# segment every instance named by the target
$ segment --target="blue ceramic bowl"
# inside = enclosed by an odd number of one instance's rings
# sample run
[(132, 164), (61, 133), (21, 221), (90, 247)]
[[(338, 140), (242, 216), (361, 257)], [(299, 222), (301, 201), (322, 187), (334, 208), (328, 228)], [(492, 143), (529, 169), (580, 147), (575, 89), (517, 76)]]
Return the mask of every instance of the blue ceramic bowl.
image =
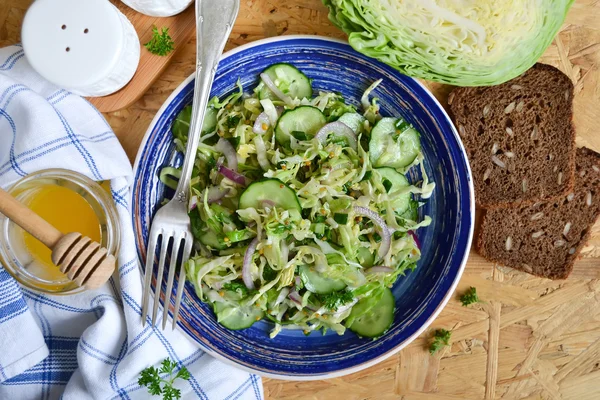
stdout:
[[(340, 91), (347, 100), (357, 105), (364, 90), (374, 81), (381, 78), (383, 82), (372, 94), (380, 99), (382, 115), (401, 115), (421, 131), (426, 173), (436, 182), (435, 193), (420, 212), (434, 218), (430, 227), (417, 230), (423, 254), (416, 270), (396, 282), (393, 289), (397, 304), (393, 326), (384, 336), (376, 340), (361, 339), (351, 332), (339, 336), (332, 332), (323, 335), (317, 332), (305, 337), (301, 331), (284, 330), (273, 340), (267, 335), (274, 325), (264, 320), (245, 330), (231, 331), (218, 324), (211, 308), (198, 299), (190, 282), (186, 284), (179, 327), (210, 354), (258, 374), (283, 379), (323, 379), (352, 373), (379, 362), (400, 350), (425, 330), (449, 299), (464, 269), (472, 239), (474, 220), (474, 197), (470, 170), (463, 146), (456, 131), (444, 110), (423, 85), (385, 65), (358, 53), (344, 42), (313, 36), (286, 36), (255, 42), (229, 52), (221, 59), (211, 95), (224, 96), (232, 92), (238, 77), (247, 91), (255, 87), (260, 72), (269, 65), (279, 62), (292, 63), (312, 79), (315, 90)], [(181, 163), (182, 156), (175, 151), (170, 130), (172, 122), (183, 107), (191, 103), (194, 83), (192, 75), (178, 87), (158, 112), (147, 133), (136, 162), (133, 192), (133, 217), (140, 263), (144, 265), (149, 228), (154, 213), (167, 193), (157, 177), (162, 167)], [(413, 168), (411, 180), (418, 180), (420, 174)]]

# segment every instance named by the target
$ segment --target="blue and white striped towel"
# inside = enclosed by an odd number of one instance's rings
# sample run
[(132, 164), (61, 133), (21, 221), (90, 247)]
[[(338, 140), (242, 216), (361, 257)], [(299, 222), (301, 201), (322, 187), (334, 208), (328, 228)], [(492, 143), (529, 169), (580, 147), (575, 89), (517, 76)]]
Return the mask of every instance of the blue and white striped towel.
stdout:
[(140, 326), (140, 307), (142, 291), (129, 208), (129, 186), (132, 175), (130, 164), (113, 132), (100, 113), (82, 98), (60, 89), (45, 81), (30, 68), (19, 45), (0, 49), (0, 186), (6, 188), (22, 176), (46, 168), (64, 168), (78, 171), (96, 180), (110, 180), (113, 198), (117, 205), (122, 225), (122, 240), (118, 272), (102, 289), (71, 296), (51, 296), (20, 288), (0, 265), (0, 399), (120, 399), (150, 398), (147, 389), (136, 384), (140, 371), (151, 365), (157, 365), (167, 357), (187, 367), (192, 376), (189, 382), (181, 381), (176, 386), (182, 390), (183, 398), (218, 399), (262, 399), (263, 395), (260, 378), (224, 364), (207, 355), (183, 334)]

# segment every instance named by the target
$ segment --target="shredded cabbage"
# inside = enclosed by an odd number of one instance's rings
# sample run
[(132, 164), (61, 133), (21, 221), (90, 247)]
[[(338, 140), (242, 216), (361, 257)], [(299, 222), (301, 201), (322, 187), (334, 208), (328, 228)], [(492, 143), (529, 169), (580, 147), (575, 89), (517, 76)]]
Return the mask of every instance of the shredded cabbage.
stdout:
[[(372, 127), (381, 119), (378, 100), (369, 96), (381, 80), (366, 89), (361, 99), (363, 107), (357, 134), (357, 148), (353, 149), (331, 135), (323, 143), (317, 138), (293, 139), (289, 149), (276, 142), (274, 130), (282, 112), (306, 105), (319, 108), (329, 123), (346, 114), (356, 114), (357, 110), (336, 93), (322, 92), (312, 99), (291, 99), (288, 105), (277, 99), (258, 99), (257, 95), (244, 95), (241, 85), (221, 102), (217, 97), (210, 102), (216, 116), (214, 137), (207, 133), (201, 140), (192, 178), (191, 190), (197, 201), (189, 214), (198, 252), (186, 264), (186, 273), (200, 299), (213, 305), (219, 322), (225, 324), (238, 319), (265, 318), (275, 324), (270, 336), (274, 337), (284, 329), (302, 329), (306, 333), (331, 330), (342, 335), (355, 317), (350, 317), (357, 301), (381, 294), (379, 289), (392, 286), (398, 277), (414, 269), (420, 257), (420, 249), (411, 232), (431, 224), (431, 217), (418, 217), (418, 209), (433, 192), (436, 185), (427, 177), (421, 154), (411, 165), (395, 172), (404, 180), (407, 170), (418, 164), (422, 181), (391, 191), (390, 184), (372, 165), (367, 151)], [(299, 204), (299, 209), (281, 207), (267, 196), (261, 206), (240, 208), (240, 197), (246, 188), (218, 172), (225, 158), (214, 146), (219, 138), (227, 139), (237, 151), (239, 174), (243, 175), (247, 182), (258, 182), (267, 178), (277, 179), (294, 192)], [(168, 186), (175, 187), (181, 171), (168, 166), (161, 173), (161, 180)], [(178, 116), (176, 141), (178, 148), (185, 147), (187, 133), (182, 127), (189, 113)], [(387, 226), (381, 227), (355, 211), (356, 206), (363, 207), (380, 216)], [(265, 133), (258, 134), (252, 129), (257, 118), (264, 111), (271, 123)], [(300, 272), (304, 267), (332, 288), (311, 289), (311, 281)], [(382, 235), (389, 235), (389, 249), (382, 258), (378, 255), (385, 241)], [(387, 273), (369, 273), (369, 267), (384, 266)], [(247, 257), (247, 250), (252, 240), (257, 240), (255, 251)], [(244, 283), (247, 278), (254, 282), (252, 290)]]

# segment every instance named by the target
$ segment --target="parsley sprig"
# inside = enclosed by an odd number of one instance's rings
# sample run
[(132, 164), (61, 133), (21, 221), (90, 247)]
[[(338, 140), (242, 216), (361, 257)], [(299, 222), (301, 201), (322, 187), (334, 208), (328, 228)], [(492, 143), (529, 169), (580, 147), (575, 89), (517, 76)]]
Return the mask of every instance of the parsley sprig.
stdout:
[(168, 54), (174, 50), (174, 43), (171, 37), (168, 33), (168, 28), (163, 28), (160, 32), (156, 26), (153, 26), (152, 31), (153, 35), (150, 41), (144, 45), (151, 53), (156, 55), (163, 56)]
[[(153, 395), (162, 395), (164, 400), (172, 400), (181, 398), (181, 390), (173, 387), (174, 381), (179, 378), (189, 381), (190, 375), (186, 367), (181, 367), (174, 376), (173, 373), (178, 364), (168, 358), (162, 361), (160, 369), (152, 366), (147, 368), (142, 371), (138, 382), (139, 385), (148, 387), (149, 393)], [(166, 379), (161, 378), (160, 374), (168, 374)]]
[(460, 301), (461, 301), (463, 306), (467, 306), (474, 303), (480, 302), (480, 300), (477, 294), (476, 289), (475, 287), (471, 287), (460, 297)]
[(450, 342), (451, 332), (445, 329), (438, 329), (434, 332), (433, 341), (429, 346), (429, 350), (432, 355), (445, 346), (450, 346), (449, 340)]

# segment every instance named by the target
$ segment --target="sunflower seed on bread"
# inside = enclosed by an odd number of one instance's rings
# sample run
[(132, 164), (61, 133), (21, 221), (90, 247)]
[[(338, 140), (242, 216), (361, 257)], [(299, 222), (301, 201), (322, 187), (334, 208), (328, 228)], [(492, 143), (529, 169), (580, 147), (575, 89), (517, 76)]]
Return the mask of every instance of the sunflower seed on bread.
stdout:
[(473, 174), (477, 204), (485, 208), (507, 207), (533, 204), (538, 201), (553, 199), (567, 194), (574, 185), (574, 171), (575, 134), (572, 124), (573, 85), (570, 79), (559, 70), (551, 66), (538, 63), (519, 77), (498, 86), (457, 88), (451, 92), (452, 101), (450, 107), (454, 122), (465, 145)]
[(556, 200), (540, 202), (533, 205), (507, 209), (496, 209), (488, 210), (484, 217), (478, 241), (479, 251), (487, 260), (550, 279), (566, 279), (571, 272), (574, 263), (590, 234), (591, 229), (600, 215), (600, 154), (585, 148), (576, 149), (576, 168), (574, 190)]

